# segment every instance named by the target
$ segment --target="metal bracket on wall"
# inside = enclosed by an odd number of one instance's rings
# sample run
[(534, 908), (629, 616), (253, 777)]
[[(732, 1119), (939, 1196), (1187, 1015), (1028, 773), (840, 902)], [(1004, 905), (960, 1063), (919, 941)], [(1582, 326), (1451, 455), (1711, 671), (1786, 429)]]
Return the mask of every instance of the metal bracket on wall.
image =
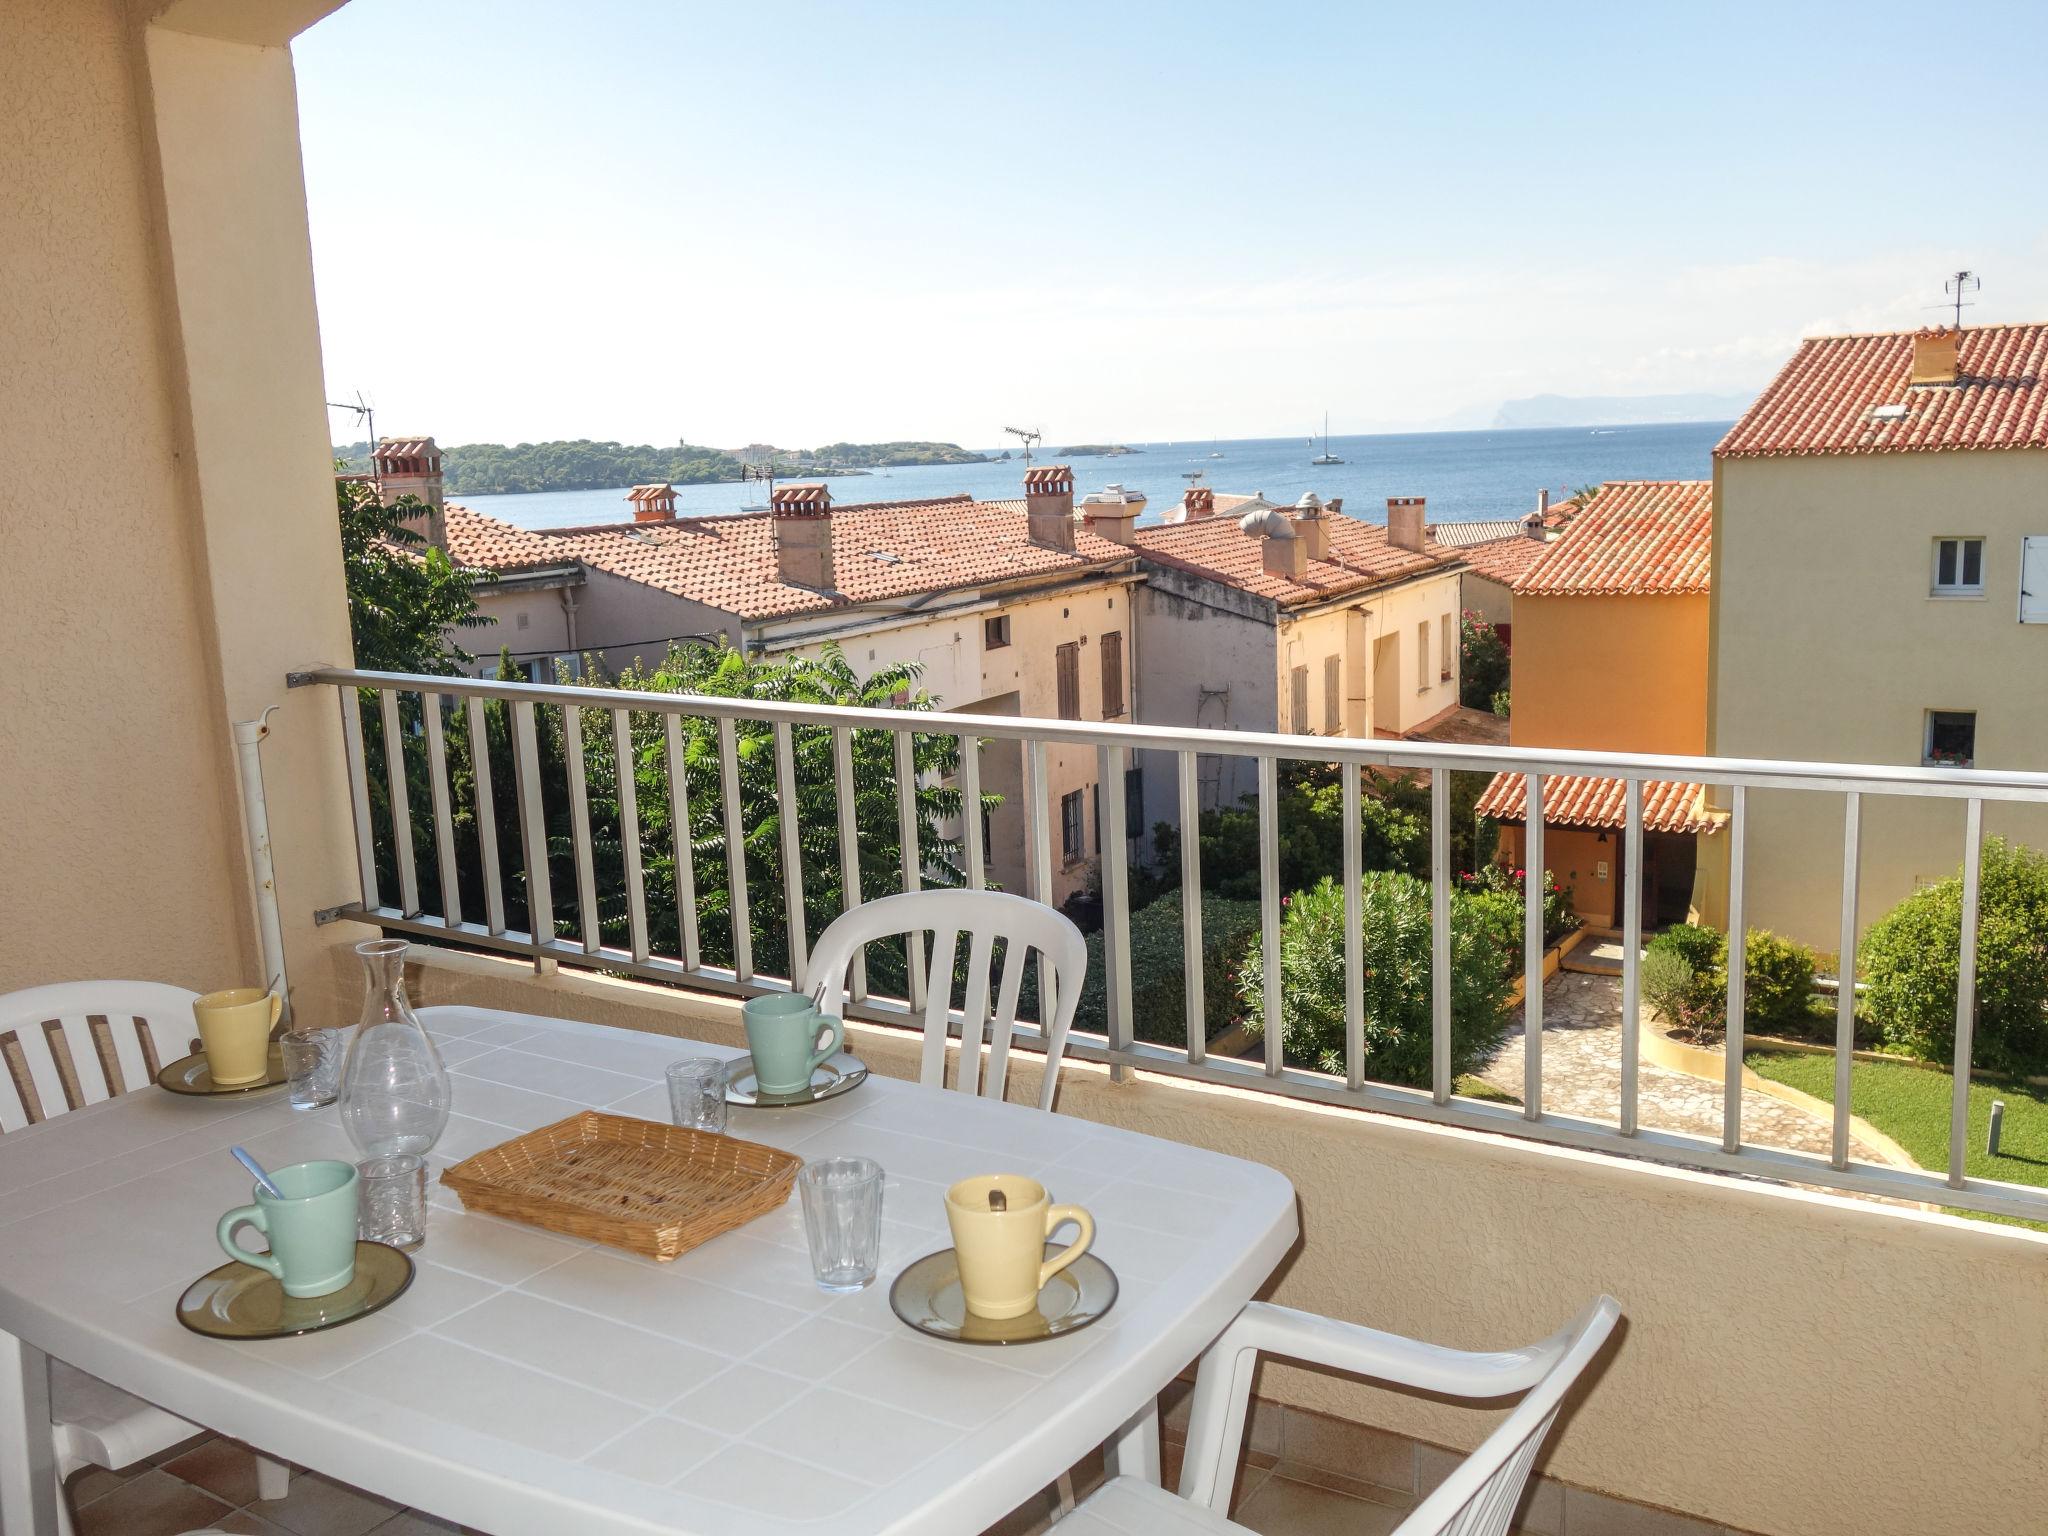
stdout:
[(360, 900), (326, 908), (316, 909), (312, 916), (316, 926), (324, 926), (335, 922), (357, 918), (363, 914), (364, 908)]

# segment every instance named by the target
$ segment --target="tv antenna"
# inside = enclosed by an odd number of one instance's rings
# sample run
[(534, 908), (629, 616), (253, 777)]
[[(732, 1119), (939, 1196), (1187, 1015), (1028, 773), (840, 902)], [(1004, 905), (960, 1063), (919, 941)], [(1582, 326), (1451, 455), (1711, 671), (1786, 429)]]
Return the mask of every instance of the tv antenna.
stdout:
[(1183, 472), (1181, 478), (1188, 482), (1191, 488), (1205, 478), (1205, 470), (1198, 469), (1193, 471)]
[(330, 409), (349, 411), (354, 413), (359, 428), (366, 428), (373, 467), (377, 442), (374, 426), (374, 409), (367, 401), (361, 392), (357, 390), (355, 402), (326, 402)]
[(775, 483), (779, 473), (772, 458), (764, 464), (743, 461), (741, 465), (741, 484), (753, 481), (766, 482), (768, 486), (769, 504), (773, 505)]
[[(1965, 307), (1975, 307), (1963, 295), (1981, 291), (1981, 279), (1973, 271), (1959, 270), (1944, 281), (1944, 292), (1952, 302), (1955, 314), (1955, 327), (1959, 331), (1962, 323), (1961, 310)], [(1936, 307), (1950, 307), (1946, 304)]]
[(1031, 450), (1033, 446), (1042, 442), (1043, 435), (1041, 431), (1036, 429), (1022, 429), (1014, 427), (1004, 427), (1004, 432), (1019, 439), (1022, 446), (1023, 462), (1028, 466), (1031, 461)]

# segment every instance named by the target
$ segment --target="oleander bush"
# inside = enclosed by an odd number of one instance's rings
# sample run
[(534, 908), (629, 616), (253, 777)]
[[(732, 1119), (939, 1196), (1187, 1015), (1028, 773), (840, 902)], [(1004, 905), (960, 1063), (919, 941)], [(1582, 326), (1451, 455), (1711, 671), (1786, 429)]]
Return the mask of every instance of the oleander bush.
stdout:
[[(1980, 887), (1973, 1060), (1977, 1066), (2006, 1071), (2039, 1071), (2048, 1065), (2048, 895), (2048, 854), (1992, 837), (1983, 847)], [(1959, 874), (1908, 895), (1870, 929), (1859, 947), (1866, 1005), (1888, 1048), (1938, 1063), (1952, 1061), (1960, 958), (1962, 883)]]
[[(1644, 999), (1676, 1028), (1699, 1044), (1722, 1037), (1726, 1030), (1727, 941), (1724, 933), (1706, 925), (1682, 924), (1668, 928), (1648, 941), (1641, 976)], [(1771, 932), (1749, 928), (1745, 948), (1745, 1031), (1806, 1034), (1817, 958), (1811, 949)]]
[[(1366, 874), (1360, 892), (1360, 924), (1363, 950), (1364, 1075), (1372, 1080), (1428, 1087), (1432, 1065), (1430, 884), (1397, 871)], [(1333, 1073), (1345, 1071), (1344, 900), (1339, 884), (1327, 879), (1287, 900), (1280, 937), (1282, 1039), (1285, 1058), (1295, 1064)], [(1509, 1030), (1510, 975), (1504, 970), (1494, 931), (1463, 890), (1451, 894), (1451, 1069), (1454, 1078), (1481, 1065), (1499, 1048)], [(1238, 992), (1252, 1037), (1264, 1037), (1264, 946), (1255, 938), (1239, 971)]]

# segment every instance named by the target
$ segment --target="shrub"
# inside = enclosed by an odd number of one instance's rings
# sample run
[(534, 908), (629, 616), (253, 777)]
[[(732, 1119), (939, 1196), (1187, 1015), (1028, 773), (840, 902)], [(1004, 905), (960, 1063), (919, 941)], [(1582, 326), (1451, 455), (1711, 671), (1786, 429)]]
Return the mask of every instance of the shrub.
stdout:
[[(1133, 1016), (1133, 1034), (1138, 1039), (1169, 1044), (1186, 1043), (1186, 1000), (1181, 893), (1177, 888), (1133, 913), (1130, 920)], [(1233, 900), (1206, 891), (1202, 897), (1205, 1038), (1211, 1038), (1235, 1021), (1240, 1011), (1235, 978), (1249, 947), (1256, 941), (1260, 920), (1258, 903)], [(1088, 935), (1088, 973), (1073, 1025), (1074, 1029), (1101, 1033), (1107, 1028), (1104, 934), (1099, 930)]]
[(1746, 935), (1744, 1028), (1775, 1033), (1800, 1033), (1806, 1029), (1816, 967), (1815, 952), (1803, 945), (1766, 930), (1750, 929)]
[[(2042, 1011), (2048, 1004), (2048, 855), (1992, 837), (1984, 845), (1980, 883), (1974, 1064), (1999, 1070), (2036, 1070), (2048, 1063), (2048, 1032)], [(1960, 874), (1910, 894), (1869, 930), (1861, 948), (1867, 1005), (1888, 1046), (1929, 1061), (1952, 1061), (1959, 968), (1962, 894)]]
[(1493, 697), (1508, 685), (1510, 672), (1510, 660), (1508, 648), (1493, 625), (1476, 612), (1466, 611), (1461, 615), (1460, 676), (1460, 702), (1467, 707), (1485, 708)]
[[(1400, 872), (1376, 872), (1365, 876), (1361, 891), (1365, 1075), (1376, 1080), (1427, 1087), (1432, 1068), (1430, 886)], [(1328, 880), (1290, 898), (1282, 925), (1280, 948), (1283, 1047), (1288, 1060), (1329, 1072), (1343, 1073), (1345, 1044), (1343, 894), (1336, 882)], [(1453, 1077), (1471, 1070), (1491, 1056), (1507, 1035), (1509, 983), (1490, 932), (1463, 892), (1454, 892), (1451, 901), (1451, 1048)], [(1239, 990), (1253, 1037), (1261, 1037), (1264, 1029), (1263, 946), (1255, 941), (1240, 971)]]
[[(1460, 877), (1461, 889), (1473, 896), (1499, 897), (1512, 902), (1514, 926), (1510, 946), (1516, 956), (1520, 955), (1523, 943), (1521, 927), (1524, 901), (1524, 871), (1490, 864)], [(1571, 887), (1558, 881), (1553, 872), (1546, 870), (1544, 874), (1544, 941), (1547, 948), (1581, 926), (1581, 920), (1573, 909)], [(1518, 968), (1519, 959), (1512, 964)]]
[(1490, 712), (1498, 718), (1506, 719), (1511, 717), (1511, 690), (1503, 687), (1492, 695), (1490, 701)]

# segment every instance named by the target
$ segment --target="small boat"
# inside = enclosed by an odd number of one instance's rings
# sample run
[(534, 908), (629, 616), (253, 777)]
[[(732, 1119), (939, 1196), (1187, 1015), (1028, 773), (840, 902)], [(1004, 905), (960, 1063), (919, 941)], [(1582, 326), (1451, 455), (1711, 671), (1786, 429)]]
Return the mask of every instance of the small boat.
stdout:
[[(1329, 452), (1328, 439), (1328, 416), (1326, 411), (1323, 435), (1323, 452), (1310, 460), (1314, 466), (1340, 465), (1346, 462), (1340, 457), (1334, 456)], [(1311, 446), (1314, 439), (1310, 439)]]

